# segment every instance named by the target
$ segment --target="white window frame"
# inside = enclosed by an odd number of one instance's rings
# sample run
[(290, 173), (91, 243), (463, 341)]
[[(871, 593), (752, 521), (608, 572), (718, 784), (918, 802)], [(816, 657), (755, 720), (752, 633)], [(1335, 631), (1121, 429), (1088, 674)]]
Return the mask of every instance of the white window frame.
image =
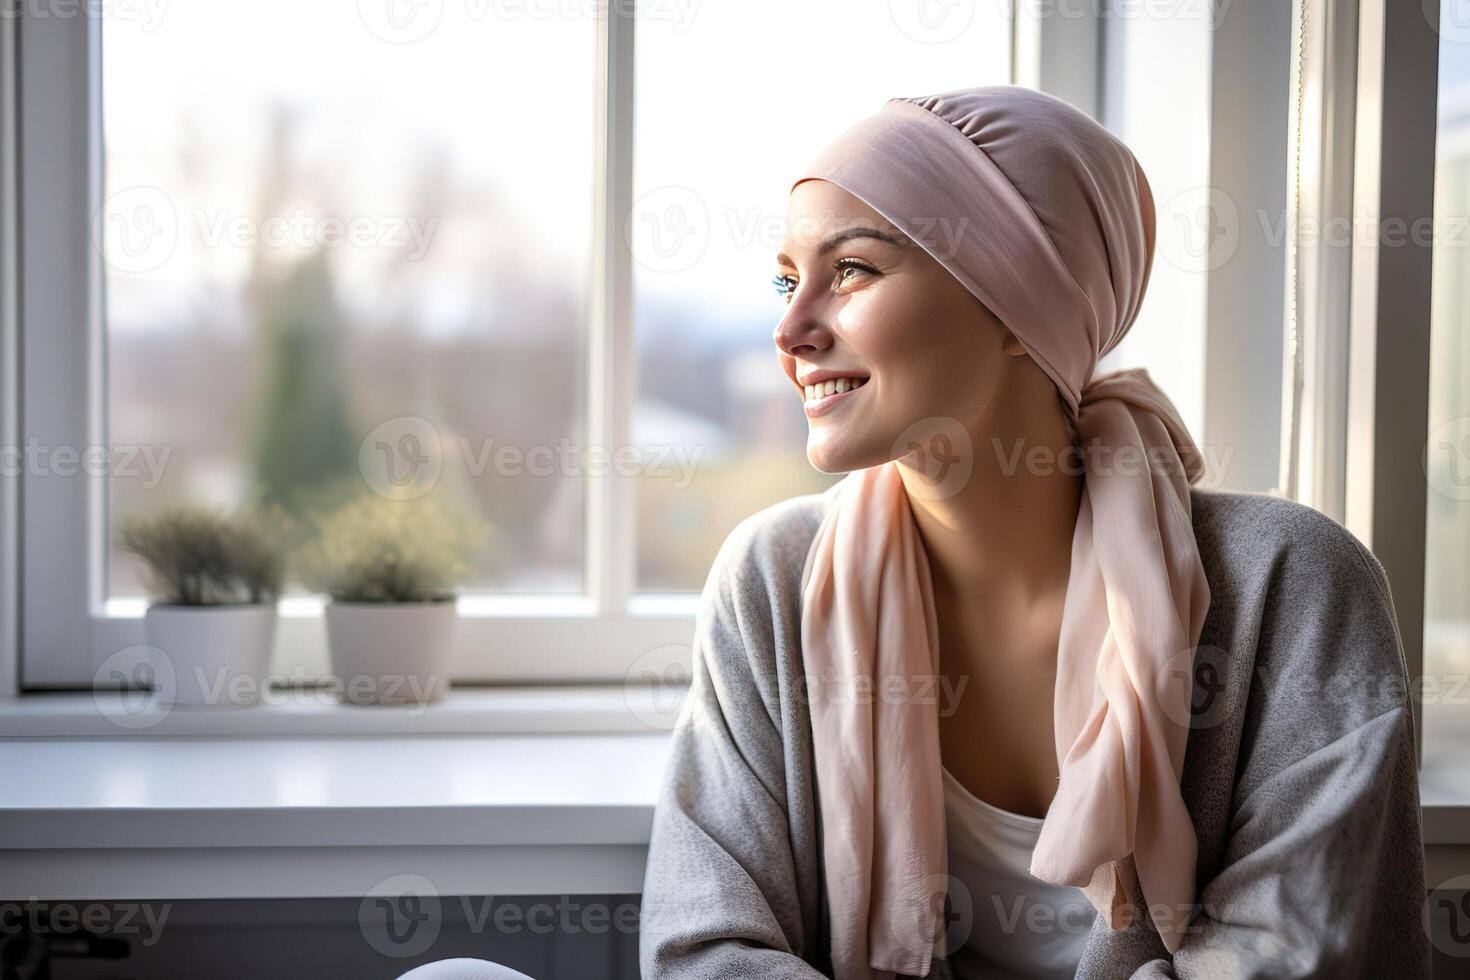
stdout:
[(1104, 11), (1102, 2), (1070, 12), (1078, 15), (1058, 16), (1058, 10), (1042, 4), (1020, 3), (1011, 5), (1011, 67), (1012, 83), (1043, 91), (1061, 98), (1095, 118), (1099, 118), (1102, 99)]
[[(1427, 486), (1422, 454), (1427, 441), (1433, 252), (1428, 248), (1378, 248), (1375, 241), (1353, 249), (1344, 503), (1346, 524), (1371, 548), (1383, 564), (1391, 583), (1412, 686), (1417, 749), (1423, 746), (1423, 718), (1419, 688), (1423, 676)], [(1440, 0), (1408, 5), (1382, 0), (1361, 0), (1354, 203), (1374, 216), (1398, 215), (1410, 223), (1433, 216), (1437, 128)], [(1377, 98), (1363, 98), (1364, 91), (1376, 92)]]
[(1433, 250), (1409, 245), (1379, 248), (1380, 235), (1359, 235), (1360, 227), (1379, 228), (1384, 215), (1403, 219), (1408, 227), (1433, 217), (1438, 95), (1438, 2), (1400, 4), (1391, 0), (1310, 0), (1304, 17), (1294, 18), (1292, 47), (1305, 50), (1303, 90), (1311, 94), (1299, 112), (1301, 199), (1297, 208), (1308, 229), (1336, 221), (1354, 229), (1351, 248), (1324, 246), (1308, 237), (1295, 252), (1295, 291), (1288, 297), (1287, 328), (1296, 338), (1283, 357), (1283, 405), (1298, 407), (1283, 414), (1281, 476), (1282, 491), (1340, 521), (1375, 553), (1390, 580), (1411, 686), (1417, 751), (1422, 759), (1427, 480), (1421, 455), (1427, 440)]
[(1263, 492), (1279, 491), (1281, 405), (1279, 367), (1283, 346), (1282, 316), (1286, 272), (1280, 245), (1263, 232), (1257, 213), (1277, 218), (1287, 207), (1288, 115), (1283, 98), (1289, 86), (1292, 48), (1289, 42), (1292, 4), (1273, 0), (1234, 0), (1212, 34), (1210, 192), (1226, 202), (1248, 202), (1256, 212), (1237, 206), (1235, 239), (1211, 240), (1210, 249), (1229, 247), (1229, 259), (1210, 269), (1207, 287), (1206, 377), (1203, 443), (1231, 453), (1224, 489)]
[[(31, 438), (46, 447), (105, 446), (105, 386), (100, 257), (89, 244), (89, 229), (100, 204), (101, 162), (93, 134), (100, 130), (99, 79), (84, 67), (98, 64), (100, 25), (90, 15), (34, 17), (18, 3), (19, 18), (7, 18), (6, 37), (24, 57), (6, 62), (17, 112), (11, 121), (18, 158), (5, 172), (20, 208), (6, 208), (14, 239), (15, 285), (5, 298), (14, 318), (6, 334), (14, 370), (0, 381), (13, 446)], [(455, 683), (638, 682), (688, 664), (699, 593), (636, 594), (635, 483), (610, 474), (587, 476), (585, 594), (574, 597), (471, 594), (460, 598), (461, 626), (453, 676)], [(5, 585), (19, 615), (3, 617), (14, 639), (0, 650), (0, 667), (12, 691), (89, 689), (108, 655), (144, 642), (140, 603), (107, 602), (102, 579), (106, 517), (105, 477), (26, 475), (0, 496), (0, 516), (25, 533), (5, 535)], [(595, 444), (628, 445), (636, 377), (632, 324), (632, 263), (623, 229), (632, 204), (635, 23), (625, 4), (614, 4), (598, 20), (595, 222), (588, 347), (589, 439)], [(290, 677), (313, 678), (328, 670), (319, 601), (286, 599), (282, 604), (274, 670)], [(1085, 106), (1096, 103), (1084, 81), (1063, 93)], [(75, 269), (87, 287), (54, 272)], [(1096, 24), (1081, 29), (1096, 39)]]
[[(0, 417), (9, 446), (33, 436), (42, 445), (85, 447), (104, 443), (100, 259), (88, 240), (102, 171), (91, 134), (100, 118), (95, 81), (76, 67), (95, 63), (99, 30), (90, 16), (30, 18), (25, 4), (2, 0), (20, 13), (4, 22), (6, 98), (5, 180), (4, 236), (0, 236), (0, 302), (5, 313), (0, 382)], [(635, 484), (609, 476), (588, 476), (584, 596), (466, 595), (458, 603), (463, 621), (453, 677), (457, 683), (627, 682), (681, 663), (687, 667), (698, 593), (636, 594)], [(141, 617), (109, 608), (102, 593), (105, 480), (30, 476), (0, 484), (0, 695), (34, 689), (88, 689), (103, 659), (143, 640)], [(596, 183), (587, 370), (589, 440), (606, 445), (628, 444), (636, 377), (632, 324), (632, 262), (622, 230), (633, 200), (634, 22), (617, 3), (598, 23)], [(1094, 6), (1087, 17), (1027, 19), (1028, 5), (1020, 5), (1012, 27), (1013, 81), (1050, 91), (1097, 115), (1104, 99), (1106, 10)], [(1242, 371), (1221, 344), (1235, 344), (1242, 357), (1253, 341), (1280, 344), (1279, 322), (1222, 308), (1212, 279), (1206, 369), (1206, 434), (1213, 443), (1230, 442), (1224, 407), (1240, 404)], [(276, 668), (315, 676), (328, 668), (318, 602), (289, 600), (283, 603)], [(1215, 58), (1228, 58), (1248, 76), (1249, 32), (1217, 38)], [(1212, 83), (1215, 108), (1240, 96), (1220, 75)], [(1225, 174), (1226, 141), (1214, 141), (1212, 171)], [(1259, 165), (1239, 171), (1242, 192), (1261, 176)], [(88, 288), (76, 289), (56, 269), (75, 269)], [(1254, 341), (1234, 329), (1242, 322), (1254, 323)], [(1238, 152), (1261, 160), (1256, 147)], [(1275, 443), (1261, 450), (1276, 461)], [(1281, 98), (1278, 88), (1260, 97)]]
[[(101, 258), (88, 241), (101, 186), (99, 90), (100, 23), (79, 8), (75, 16), (32, 16), (29, 6), (17, 3), (18, 17), (5, 17), (7, 96), (13, 93), (15, 116), (6, 118), (19, 157), (6, 168), (6, 184), (20, 208), (6, 207), (7, 259), (17, 263), (14, 283), (5, 283), (7, 373), (0, 378), (7, 428), (5, 444), (80, 448), (106, 445)], [(465, 595), (458, 601), (461, 624), (453, 676), (456, 683), (626, 682), (641, 679), (641, 663), (688, 663), (698, 594), (635, 595), (634, 482), (609, 475), (587, 475), (586, 592), (579, 596)], [(24, 532), (5, 535), (4, 585), (19, 614), (2, 616), (8, 629), (19, 627), (0, 657), (11, 690), (88, 689), (108, 655), (144, 642), (140, 603), (106, 601), (102, 576), (107, 513), (105, 476), (26, 474), (1, 486), (0, 517)], [(595, 231), (588, 345), (589, 437), (595, 444), (628, 445), (635, 380), (631, 316), (631, 262), (622, 228), (631, 206), (634, 21), (618, 3), (598, 23)], [(285, 599), (282, 604), (274, 670), (289, 679), (318, 677), (328, 669), (319, 600)]]
[[(16, 0), (0, 0), (0, 446), (18, 446), (18, 333), (16, 296), (18, 283), (16, 225), (17, 196), (16, 171), (17, 95), (15, 87), (17, 44)], [(19, 551), (18, 480), (0, 472), (0, 699), (14, 697), (19, 691), (19, 634), (18, 563)]]

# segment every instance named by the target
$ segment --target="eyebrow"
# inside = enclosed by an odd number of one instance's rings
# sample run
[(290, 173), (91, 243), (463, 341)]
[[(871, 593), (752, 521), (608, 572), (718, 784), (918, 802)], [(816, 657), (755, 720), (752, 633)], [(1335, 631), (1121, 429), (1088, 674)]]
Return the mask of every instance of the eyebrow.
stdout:
[[(845, 241), (857, 238), (872, 238), (896, 247), (904, 247), (908, 244), (907, 240), (868, 226), (860, 225), (838, 231), (828, 236), (817, 250), (819, 255), (826, 253)], [(784, 251), (775, 256), (778, 264), (796, 265)]]

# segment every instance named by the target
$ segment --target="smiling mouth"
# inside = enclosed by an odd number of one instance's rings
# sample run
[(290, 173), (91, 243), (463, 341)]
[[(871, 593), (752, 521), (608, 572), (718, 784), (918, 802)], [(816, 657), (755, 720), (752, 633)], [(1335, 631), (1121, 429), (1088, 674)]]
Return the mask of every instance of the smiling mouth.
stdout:
[(843, 378), (807, 386), (803, 388), (804, 398), (803, 405), (807, 414), (821, 414), (867, 384), (869, 378)]

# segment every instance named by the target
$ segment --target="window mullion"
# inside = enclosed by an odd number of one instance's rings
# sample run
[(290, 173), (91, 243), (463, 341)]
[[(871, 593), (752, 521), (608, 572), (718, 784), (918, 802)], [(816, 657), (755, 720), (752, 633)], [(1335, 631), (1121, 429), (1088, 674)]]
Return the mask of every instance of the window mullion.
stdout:
[[(1353, 235), (1345, 502), (1346, 526), (1373, 550), (1389, 577), (1411, 685), (1419, 685), (1423, 672), (1427, 487), (1422, 457), (1428, 434), (1432, 249), (1413, 244), (1379, 248), (1379, 235)], [(1360, 6), (1358, 84), (1353, 214), (1368, 228), (1386, 235), (1389, 222), (1401, 222), (1407, 230), (1432, 220), (1437, 129), (1438, 6), (1364, 0)], [(1423, 748), (1422, 697), (1412, 697), (1417, 749)]]
[(1060, 16), (1031, 4), (1015, 4), (1012, 8), (1011, 36), (1012, 42), (1012, 77), (1014, 83), (1053, 95), (1066, 101), (1094, 118), (1101, 117), (1102, 37), (1102, 11), (1096, 8), (1079, 9), (1076, 16)]
[(93, 110), (91, 64), (94, 17), (31, 16), (22, 4), (19, 32), (18, 251), (20, 370), (25, 383), (20, 395), (21, 505), (24, 509), (20, 570), (24, 586), (21, 642), (24, 686), (79, 686), (91, 683), (94, 661), (91, 622), (94, 485), (105, 477), (88, 474), (88, 450), (94, 439), (96, 353), (89, 290), (95, 272), (89, 235), (93, 224), (89, 119)]
[(14, 697), (19, 687), (18, 565), (19, 519), (17, 494), (19, 483), (15, 456), (19, 445), (17, 419), (19, 374), (17, 364), (19, 350), (17, 329), (16, 142), (16, 0), (0, 0), (0, 105), (0, 446), (5, 451), (4, 471), (0, 473), (0, 698)]
[(600, 615), (623, 615), (635, 587), (636, 563), (635, 479), (617, 474), (618, 450), (632, 445), (631, 418), (636, 389), (631, 296), (632, 260), (625, 225), (632, 197), (635, 20), (631, 5), (601, 0), (598, 5), (598, 64), (597, 156), (588, 368), (589, 444), (607, 449), (609, 465), (590, 468), (587, 478), (587, 589)]

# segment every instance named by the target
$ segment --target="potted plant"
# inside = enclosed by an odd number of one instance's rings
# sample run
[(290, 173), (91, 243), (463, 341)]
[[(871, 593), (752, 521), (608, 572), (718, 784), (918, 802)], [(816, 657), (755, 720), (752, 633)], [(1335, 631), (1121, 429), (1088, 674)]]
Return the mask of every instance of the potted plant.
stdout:
[(276, 628), (276, 602), (282, 586), (285, 559), (274, 531), (281, 527), (279, 516), (253, 509), (229, 515), (198, 507), (173, 507), (150, 517), (136, 516), (125, 520), (118, 531), (122, 546), (142, 559), (154, 598), (145, 615), (146, 642), (164, 654), (165, 662), (155, 665), (154, 695), (170, 707), (243, 707), (258, 703), (270, 669)]
[(330, 661), (344, 701), (355, 704), (423, 704), (439, 700), (447, 689), (457, 627), (456, 587), (471, 570), (471, 561), (487, 528), (464, 510), (447, 506), (433, 494), (400, 499), (366, 492), (320, 518), (316, 533), (298, 554), (298, 574), (305, 587), (329, 596), (325, 613)]

